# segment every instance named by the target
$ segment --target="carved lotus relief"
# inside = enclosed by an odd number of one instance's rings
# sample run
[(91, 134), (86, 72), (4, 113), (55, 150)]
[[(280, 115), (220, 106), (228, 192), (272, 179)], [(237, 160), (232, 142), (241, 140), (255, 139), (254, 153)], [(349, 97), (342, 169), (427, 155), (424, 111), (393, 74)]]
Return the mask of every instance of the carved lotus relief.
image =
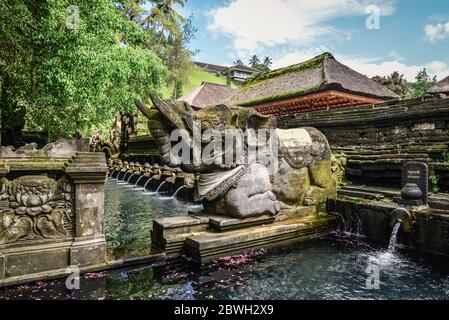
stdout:
[(55, 238), (68, 236), (71, 230), (72, 214), (72, 187), (68, 179), (64, 177), (58, 181), (52, 179), (45, 176), (24, 176), (10, 182), (4, 179), (0, 182), (0, 200), (7, 199), (8, 203), (0, 212), (0, 243), (7, 243), (16, 241), (20, 239), (51, 238)]

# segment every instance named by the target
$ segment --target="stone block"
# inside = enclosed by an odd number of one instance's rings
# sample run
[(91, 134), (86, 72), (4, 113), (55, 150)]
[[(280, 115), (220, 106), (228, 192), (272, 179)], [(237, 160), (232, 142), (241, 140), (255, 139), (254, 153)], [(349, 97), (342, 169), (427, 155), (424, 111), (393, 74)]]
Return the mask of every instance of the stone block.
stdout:
[(205, 232), (187, 237), (186, 242), (186, 252), (202, 264), (208, 263), (216, 258), (235, 254), (262, 247), (264, 248), (276, 246), (290, 242), (295, 242), (302, 241), (319, 237), (326, 233), (337, 221), (337, 217), (326, 215), (321, 216), (305, 217), (271, 224), (218, 233), (214, 232)]
[(3, 255), (1, 253), (0, 256), (0, 279), (4, 279), (5, 275), (5, 259)]
[(166, 237), (175, 234), (179, 234), (195, 232), (203, 231), (207, 228), (209, 221), (209, 216), (193, 215), (191, 216), (186, 216), (172, 217), (157, 219), (153, 220), (153, 234), (159, 237)]
[(70, 250), (70, 265), (75, 265), (79, 267), (100, 265), (106, 263), (106, 245), (105, 241), (100, 241), (92, 241), (74, 242)]
[(68, 247), (63, 247), (53, 246), (52, 249), (50, 245), (48, 250), (36, 250), (36, 248), (31, 247), (25, 248), (16, 253), (12, 253), (5, 256), (5, 273), (5, 278), (11, 277), (30, 275), (43, 272), (67, 268), (69, 260), (68, 259), (69, 251)]
[(186, 237), (194, 233), (205, 231), (209, 225), (209, 217), (204, 215), (194, 216), (188, 216), (172, 217), (157, 219), (153, 220), (153, 229), (151, 232), (152, 245), (164, 251), (168, 257), (178, 256), (184, 252), (184, 244)]
[(213, 217), (209, 219), (209, 223), (211, 228), (218, 231), (224, 231), (243, 228), (247, 227), (260, 225), (273, 223), (276, 217), (272, 215), (264, 215), (262, 216), (244, 219), (240, 219), (225, 217), (226, 216), (220, 217)]

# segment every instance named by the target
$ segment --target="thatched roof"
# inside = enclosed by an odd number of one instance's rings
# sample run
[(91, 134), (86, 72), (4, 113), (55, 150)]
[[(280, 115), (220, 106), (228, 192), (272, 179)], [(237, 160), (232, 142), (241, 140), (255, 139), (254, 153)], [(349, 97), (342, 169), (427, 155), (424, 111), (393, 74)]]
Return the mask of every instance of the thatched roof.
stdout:
[(196, 88), (186, 95), (182, 96), (178, 100), (187, 102), (192, 106), (198, 109), (210, 106), (219, 104), (222, 100), (226, 98), (236, 90), (227, 85), (216, 84), (207, 82), (203, 82), (200, 86)]
[(433, 86), (427, 90), (427, 93), (433, 94), (442, 93), (449, 93), (449, 76), (447, 77)]
[(329, 53), (324, 53), (310, 60), (284, 68), (258, 74), (244, 82), (242, 87), (224, 101), (225, 103), (245, 106), (249, 106), (272, 101), (295, 97), (321, 91), (330, 90), (336, 90), (362, 96), (387, 100), (399, 98), (396, 94), (387, 88), (375, 82), (363, 75), (340, 63)]

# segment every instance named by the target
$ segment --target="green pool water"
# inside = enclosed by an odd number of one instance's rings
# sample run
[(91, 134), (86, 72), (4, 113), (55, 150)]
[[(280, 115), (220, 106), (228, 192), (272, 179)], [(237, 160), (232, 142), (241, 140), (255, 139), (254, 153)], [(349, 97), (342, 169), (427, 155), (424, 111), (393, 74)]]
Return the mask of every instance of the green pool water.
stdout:
[(145, 189), (141, 186), (136, 186), (112, 179), (108, 179), (106, 183), (105, 202), (105, 234), (109, 258), (115, 259), (149, 254), (151, 239), (152, 220), (157, 218), (180, 215), (187, 215), (189, 211), (197, 211), (201, 209), (201, 205), (189, 202), (180, 197), (172, 200), (171, 195), (163, 193), (157, 194), (152, 190)]
[[(445, 258), (419, 255), (414, 252), (400, 249), (388, 254), (385, 247), (376, 247), (350, 236), (332, 233), (325, 238), (268, 251), (262, 250), (220, 259), (201, 270), (187, 258), (175, 264), (160, 266), (142, 266), (81, 275), (80, 290), (68, 291), (65, 286), (65, 279), (41, 282), (0, 290), (0, 299), (449, 299), (449, 260)], [(153, 194), (145, 194), (140, 190), (108, 180), (106, 196), (106, 231), (109, 251), (131, 253), (148, 246), (150, 241), (151, 219), (169, 215), (184, 214), (196, 206), (188, 202), (155, 197)]]

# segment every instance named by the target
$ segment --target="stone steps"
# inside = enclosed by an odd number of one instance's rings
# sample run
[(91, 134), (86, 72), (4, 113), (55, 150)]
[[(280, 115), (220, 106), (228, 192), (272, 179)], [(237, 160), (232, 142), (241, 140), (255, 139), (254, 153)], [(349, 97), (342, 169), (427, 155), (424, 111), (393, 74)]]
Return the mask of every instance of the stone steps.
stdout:
[(322, 217), (314, 219), (303, 218), (295, 219), (263, 226), (241, 229), (234, 231), (223, 233), (217, 233), (205, 232), (195, 236), (188, 237), (186, 240), (186, 252), (202, 264), (207, 263), (221, 256), (227, 256), (262, 247), (269, 247), (291, 242), (303, 241), (321, 236), (328, 232), (331, 226), (335, 225), (337, 218), (326, 214), (326, 217)]
[(296, 208), (285, 209), (275, 216), (266, 215), (258, 217), (245, 219), (239, 219), (204, 213), (181, 217), (172, 217), (153, 220), (152, 243), (156, 248), (163, 250), (168, 258), (176, 257), (185, 253), (189, 254), (202, 263), (218, 257), (245, 251), (249, 249), (273, 245), (286, 241), (297, 241), (321, 235), (328, 230), (330, 224), (335, 217), (327, 215), (317, 215), (317, 207), (300, 207)]

